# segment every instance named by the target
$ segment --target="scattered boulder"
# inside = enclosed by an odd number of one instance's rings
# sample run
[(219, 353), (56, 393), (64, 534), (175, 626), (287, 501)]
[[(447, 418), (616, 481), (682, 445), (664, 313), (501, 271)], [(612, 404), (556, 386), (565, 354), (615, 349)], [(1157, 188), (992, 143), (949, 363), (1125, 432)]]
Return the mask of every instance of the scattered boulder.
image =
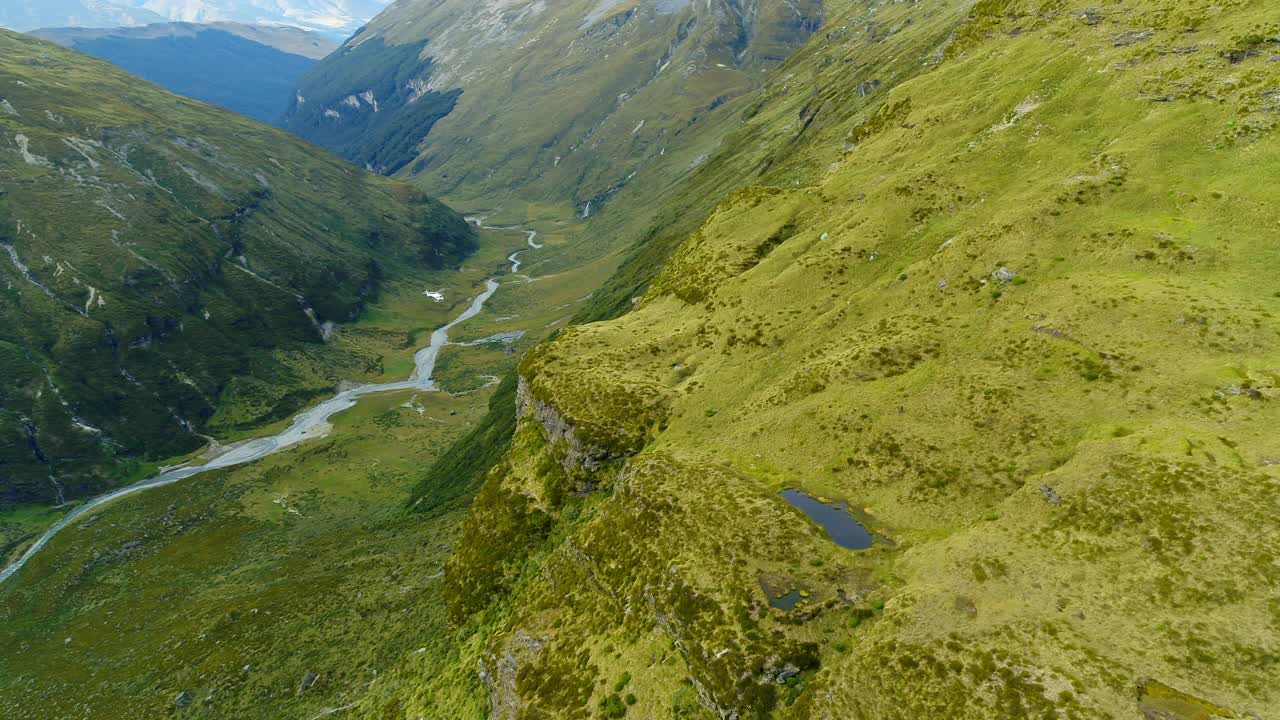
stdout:
[(1062, 504), (1062, 499), (1053, 487), (1046, 485), (1042, 485), (1040, 491), (1045, 500), (1050, 504), (1054, 506), (1058, 506)]
[(799, 674), (801, 671), (799, 667), (790, 661), (783, 663), (780, 667), (776, 664), (779, 659), (775, 656), (767, 661), (765, 666), (763, 675), (766, 682), (771, 681), (781, 684), (785, 684), (787, 680)]
[(1148, 31), (1133, 31), (1122, 33), (1113, 38), (1113, 47), (1122, 47), (1142, 43), (1147, 41), (1152, 37), (1152, 33)]
[(313, 686), (318, 680), (319, 676), (314, 673), (308, 673), (303, 676), (298, 689), (299, 695)]
[(1011, 282), (1018, 276), (1016, 272), (1012, 271), (1006, 267), (1001, 267), (992, 274), (995, 279), (1003, 283), (1007, 283)]
[(1095, 26), (1101, 24), (1104, 19), (1102, 11), (1096, 7), (1090, 7), (1078, 13), (1077, 17), (1084, 25)]
[(189, 692), (184, 690), (177, 695), (174, 702), (176, 706), (183, 707), (189, 704), (191, 700), (191, 696)]

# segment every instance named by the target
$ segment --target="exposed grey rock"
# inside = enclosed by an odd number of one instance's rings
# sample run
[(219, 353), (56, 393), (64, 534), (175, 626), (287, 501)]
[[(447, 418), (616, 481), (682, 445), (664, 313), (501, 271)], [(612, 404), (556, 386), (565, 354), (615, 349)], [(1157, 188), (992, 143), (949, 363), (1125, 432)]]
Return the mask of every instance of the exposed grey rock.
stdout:
[(1007, 283), (1012, 281), (1018, 276), (1016, 272), (1012, 271), (1006, 267), (1002, 267), (991, 274), (995, 279), (1003, 283)]
[(548, 442), (552, 444), (563, 443), (566, 449), (563, 465), (567, 472), (571, 472), (577, 467), (582, 467), (591, 472), (596, 472), (607, 462), (618, 457), (604, 449), (589, 445), (577, 437), (575, 427), (564, 419), (553, 405), (538, 399), (532, 392), (526, 379), (521, 377), (518, 384), (517, 399), (517, 414), (522, 417), (528, 413), (541, 427)]
[(182, 707), (188, 705), (191, 700), (191, 696), (189, 692), (184, 690), (177, 695), (175, 699), (175, 706)]
[(529, 635), (523, 630), (517, 630), (500, 656), (491, 655), (478, 661), (478, 672), (481, 681), (489, 692), (491, 720), (511, 720), (520, 715), (521, 705), (520, 696), (516, 688), (516, 679), (521, 666), (535, 659), (546, 644), (544, 640)]
[(775, 679), (778, 684), (783, 684), (790, 678), (800, 673), (800, 669), (792, 663), (788, 662), (782, 668), (778, 670)]
[(298, 689), (298, 694), (301, 694), (305, 691), (310, 688), (318, 681), (319, 677), (316, 673), (308, 673), (303, 676)]
[(1053, 487), (1046, 485), (1042, 485), (1040, 491), (1045, 500), (1052, 505), (1057, 506), (1062, 505), (1062, 499)]
[(1094, 26), (1098, 25), (1103, 21), (1104, 17), (1101, 10), (1096, 7), (1089, 7), (1080, 12), (1077, 17), (1081, 22), (1087, 25)]
[(1120, 34), (1113, 39), (1113, 46), (1118, 47), (1122, 47), (1145, 42), (1152, 37), (1152, 33), (1148, 31), (1132, 31)]

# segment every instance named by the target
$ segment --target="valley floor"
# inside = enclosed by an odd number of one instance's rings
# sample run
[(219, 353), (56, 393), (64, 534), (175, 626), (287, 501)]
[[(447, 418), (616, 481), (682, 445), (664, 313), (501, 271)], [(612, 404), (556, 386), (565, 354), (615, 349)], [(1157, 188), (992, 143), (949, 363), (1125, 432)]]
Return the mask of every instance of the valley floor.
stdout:
[[(433, 507), (425, 516), (406, 512), (423, 468), (479, 419), (523, 349), (557, 331), (615, 266), (611, 258), (566, 263), (574, 228), (549, 225), (538, 236), (545, 249), (524, 256), (520, 274), (510, 275), (509, 254), (530, 249), (523, 232), (487, 230), (480, 251), (455, 272), (433, 273), (390, 292), (360, 323), (341, 329), (335, 341), (380, 354), (382, 372), (353, 380), (385, 382), (405, 378), (413, 368), (413, 355), (435, 328), (467, 306), (489, 276), (499, 276), (501, 286), (479, 315), (455, 328), (434, 373), (440, 392), (402, 391), (368, 396), (335, 417), (329, 435), (242, 467), (212, 472), (118, 500), (94, 510), (59, 534), (0, 589), (0, 646), (15, 649), (0, 656), (0, 716), (17, 718), (163, 716), (173, 707), (187, 707), (201, 717), (303, 717), (359, 699), (379, 670), (410, 655), (439, 658), (446, 626), (438, 582), (467, 506), (466, 488), (437, 488), (418, 500)], [(64, 510), (30, 506), (11, 511), (0, 524), (12, 560)], [(278, 431), (284, 422), (244, 433), (244, 437)], [(443, 293), (439, 303), (424, 293)]]

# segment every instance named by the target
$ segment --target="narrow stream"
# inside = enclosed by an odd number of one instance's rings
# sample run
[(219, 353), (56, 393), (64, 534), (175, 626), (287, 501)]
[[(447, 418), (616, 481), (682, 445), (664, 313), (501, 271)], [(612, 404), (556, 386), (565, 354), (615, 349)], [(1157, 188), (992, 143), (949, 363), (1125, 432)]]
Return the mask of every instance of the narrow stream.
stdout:
[[(363, 385), (344, 391), (297, 415), (289, 426), (280, 433), (251, 440), (239, 445), (201, 466), (175, 468), (87, 501), (70, 512), (47, 530), (17, 561), (0, 571), (0, 583), (4, 582), (19, 570), (59, 532), (87, 513), (111, 501), (145, 490), (169, 485), (202, 473), (252, 462), (307, 440), (323, 437), (329, 432), (328, 420), (334, 415), (355, 405), (358, 398), (375, 393), (409, 390), (430, 391), (437, 390), (432, 377), (440, 349), (448, 344), (448, 333), (454, 327), (478, 315), (500, 286), (495, 278), (486, 280), (486, 290), (473, 299), (469, 307), (451, 322), (433, 332), (428, 345), (415, 353), (415, 371), (408, 380), (389, 383)], [(515, 227), (489, 227), (482, 224), (483, 218), (465, 218), (482, 229), (519, 231), (527, 233), (530, 249), (541, 249), (543, 245), (535, 243), (536, 231)], [(520, 250), (509, 257), (514, 274), (521, 263), (517, 257), (527, 250)]]

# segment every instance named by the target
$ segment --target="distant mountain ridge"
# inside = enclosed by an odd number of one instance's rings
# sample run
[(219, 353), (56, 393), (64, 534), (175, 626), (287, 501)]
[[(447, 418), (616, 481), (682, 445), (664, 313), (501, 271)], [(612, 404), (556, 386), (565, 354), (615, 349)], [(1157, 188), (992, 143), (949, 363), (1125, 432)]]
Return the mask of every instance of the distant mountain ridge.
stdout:
[(319, 32), (338, 40), (348, 36), (383, 9), (391, 0), (8, 0), (0, 9), (0, 26), (24, 32), (49, 27), (114, 27), (143, 25), (167, 21), (205, 23), (230, 21), (239, 23), (292, 26)]
[(248, 25), (226, 22), (208, 24), (170, 23), (109, 29), (69, 28), (35, 30), (32, 34), (107, 61), (178, 94), (221, 106), (268, 123), (277, 120), (292, 98), (295, 82), (316, 62), (338, 46), (328, 37), (298, 28)]
[(125, 26), (109, 28), (79, 27), (42, 28), (30, 31), (29, 34), (69, 47), (106, 38), (124, 38), (136, 40), (188, 37), (204, 32), (221, 31), (260, 44), (268, 46), (287, 54), (300, 56), (313, 60), (319, 60), (335, 50), (340, 45), (328, 37), (298, 27), (288, 26), (255, 25), (225, 21), (204, 23), (188, 22), (155, 23), (139, 26)]

